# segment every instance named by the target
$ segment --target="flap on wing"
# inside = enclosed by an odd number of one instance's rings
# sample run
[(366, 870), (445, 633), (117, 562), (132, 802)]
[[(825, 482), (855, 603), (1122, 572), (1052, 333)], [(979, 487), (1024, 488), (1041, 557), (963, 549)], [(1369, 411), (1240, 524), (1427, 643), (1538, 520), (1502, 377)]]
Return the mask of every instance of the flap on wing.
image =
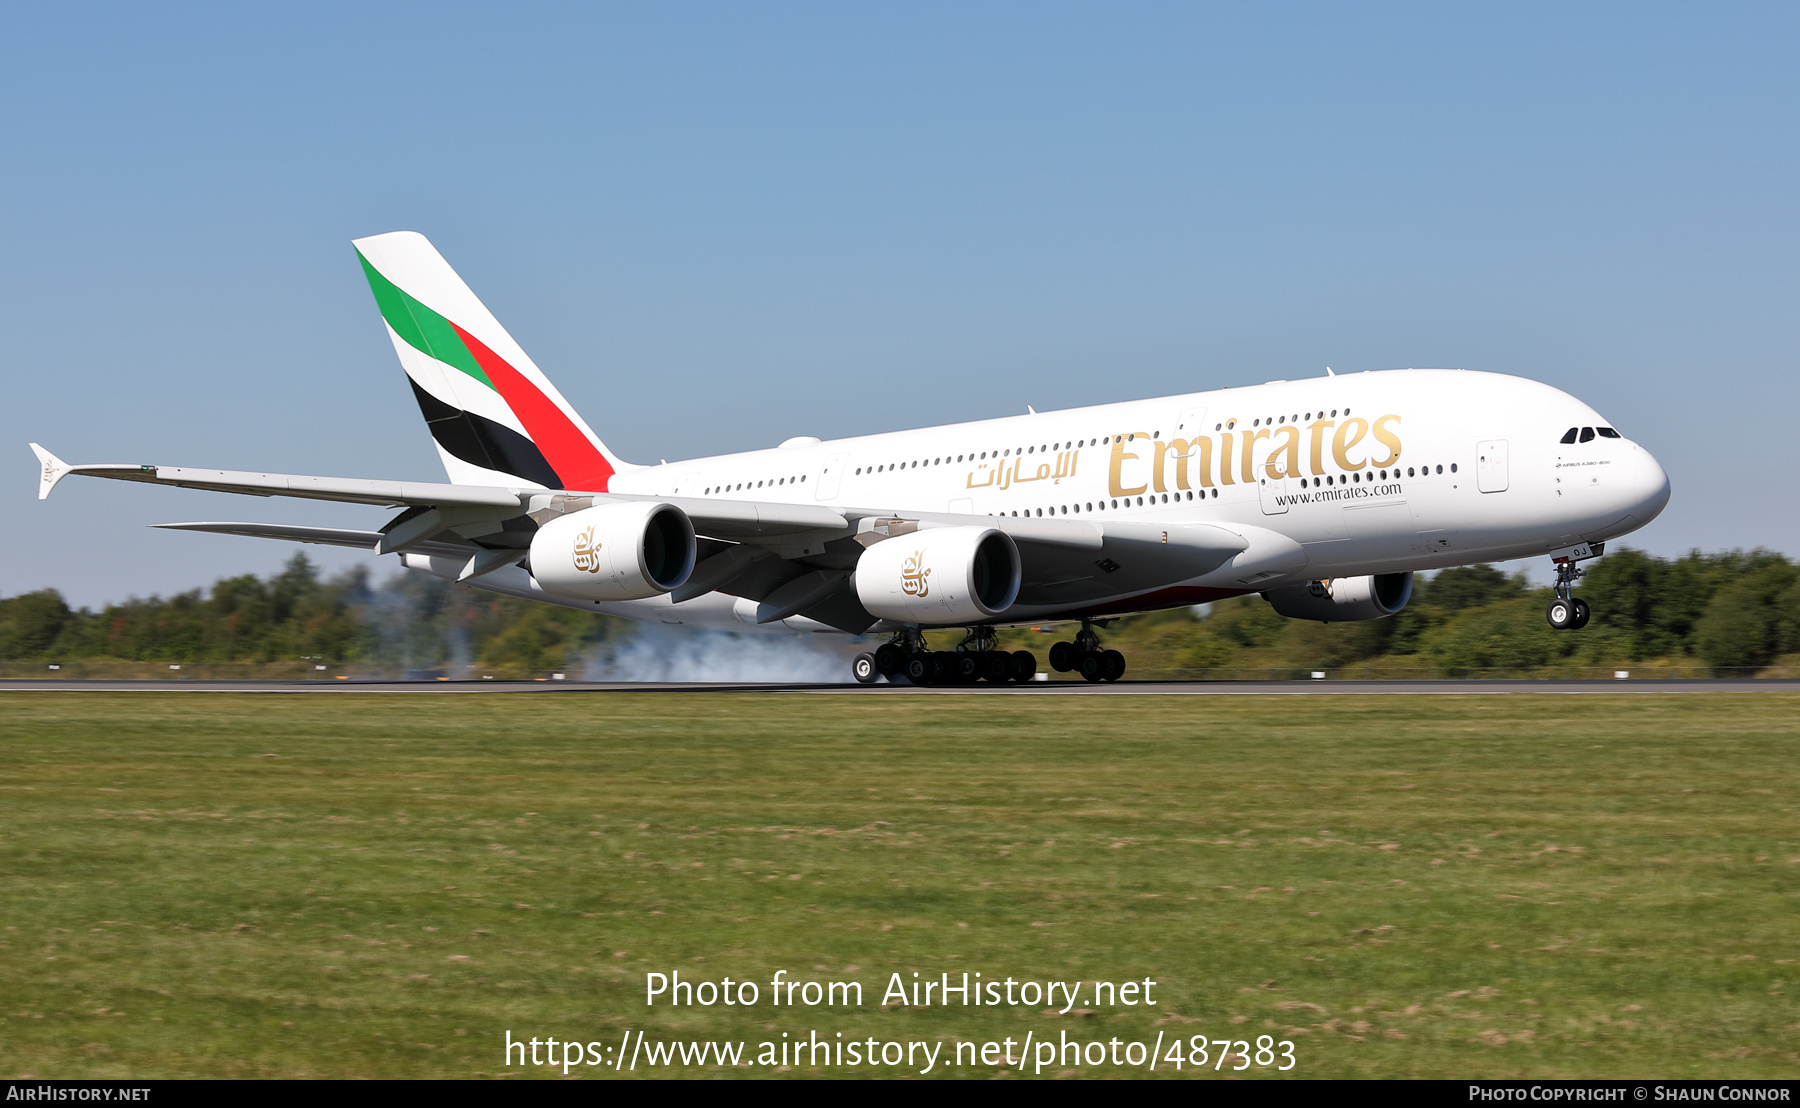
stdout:
[(1019, 544), (1024, 578), (1016, 604), (1027, 607), (1080, 604), (1151, 591), (1213, 573), (1251, 545), (1243, 536), (1211, 524), (1170, 524), (1106, 521), (1095, 526), (1102, 540), (1092, 545), (1056, 543), (1009, 530)]
[[(374, 550), (383, 536), (381, 532), (308, 526), (239, 522), (188, 522), (151, 525), (158, 528), (202, 532)], [(411, 545), (409, 549), (423, 554), (467, 557), (479, 548), (473, 545), (440, 540), (428, 540)]]
[(846, 531), (852, 526), (844, 515), (830, 508), (816, 505), (621, 494), (606, 494), (605, 499), (652, 501), (670, 504), (682, 510), (692, 522), (698, 535), (737, 541), (744, 541), (823, 530)]

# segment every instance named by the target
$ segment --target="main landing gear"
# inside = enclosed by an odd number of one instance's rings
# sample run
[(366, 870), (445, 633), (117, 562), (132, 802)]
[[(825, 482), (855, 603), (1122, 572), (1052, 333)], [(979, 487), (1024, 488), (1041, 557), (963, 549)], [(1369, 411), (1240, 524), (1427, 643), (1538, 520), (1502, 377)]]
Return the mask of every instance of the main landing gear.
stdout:
[(1052, 645), (1049, 655), (1051, 667), (1059, 672), (1079, 672), (1083, 678), (1091, 682), (1118, 680), (1125, 673), (1126, 663), (1122, 654), (1116, 650), (1102, 648), (1092, 623), (1086, 620), (1073, 642), (1063, 641)]
[(1554, 589), (1555, 596), (1546, 611), (1546, 618), (1552, 628), (1558, 630), (1574, 630), (1587, 626), (1592, 612), (1587, 602), (1572, 597), (1572, 589), (1585, 573), (1576, 563), (1600, 556), (1604, 551), (1605, 543), (1582, 544), (1553, 552), (1551, 556), (1556, 570)]
[(853, 675), (859, 683), (870, 684), (884, 677), (917, 685), (971, 685), (983, 681), (995, 684), (1031, 682), (1037, 673), (1037, 658), (1029, 651), (1012, 652), (995, 649), (996, 637), (992, 627), (975, 627), (954, 651), (930, 651), (922, 634), (916, 630), (903, 631), (875, 651), (858, 654), (852, 662)]

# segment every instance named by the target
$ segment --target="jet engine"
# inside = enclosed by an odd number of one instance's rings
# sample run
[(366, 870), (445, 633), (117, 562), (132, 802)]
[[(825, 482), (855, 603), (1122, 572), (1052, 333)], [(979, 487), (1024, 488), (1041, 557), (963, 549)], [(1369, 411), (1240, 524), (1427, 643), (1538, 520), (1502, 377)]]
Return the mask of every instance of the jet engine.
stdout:
[(529, 567), (537, 584), (546, 594), (565, 598), (601, 601), (646, 599), (670, 591), (684, 584), (695, 566), (697, 547), (694, 529), (686, 514), (672, 505), (652, 502), (612, 502), (564, 515), (544, 523), (532, 538)]
[(1406, 572), (1318, 581), (1270, 590), (1262, 594), (1281, 615), (1324, 622), (1344, 622), (1375, 619), (1395, 614), (1405, 607), (1411, 596), (1413, 585), (1413, 573)]
[(855, 590), (864, 608), (873, 616), (898, 622), (948, 625), (984, 622), (1008, 609), (1018, 595), (1022, 577), (1021, 559), (1011, 537), (996, 529), (976, 525), (924, 529), (877, 543), (861, 554), (854, 573)]

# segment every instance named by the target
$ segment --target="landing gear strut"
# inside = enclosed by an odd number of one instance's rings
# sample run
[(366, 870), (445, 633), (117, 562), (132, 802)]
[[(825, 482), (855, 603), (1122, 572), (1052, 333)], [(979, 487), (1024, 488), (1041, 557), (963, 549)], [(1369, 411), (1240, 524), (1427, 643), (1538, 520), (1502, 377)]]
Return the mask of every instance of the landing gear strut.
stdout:
[(973, 626), (955, 651), (930, 651), (921, 631), (913, 627), (897, 632), (891, 641), (872, 651), (857, 655), (852, 664), (853, 674), (860, 683), (872, 683), (882, 677), (917, 685), (973, 684), (982, 681), (995, 684), (1032, 682), (1037, 672), (1037, 658), (1030, 652), (997, 650), (997, 637), (992, 626)]
[(1587, 625), (1591, 616), (1590, 607), (1585, 601), (1573, 598), (1572, 589), (1585, 573), (1576, 563), (1603, 555), (1605, 543), (1593, 543), (1574, 546), (1553, 552), (1551, 556), (1556, 572), (1554, 591), (1555, 596), (1546, 611), (1546, 617), (1551, 627), (1558, 630), (1579, 629)]
[(1064, 641), (1054, 644), (1050, 651), (1050, 661), (1053, 668), (1060, 672), (1078, 672), (1089, 682), (1117, 681), (1124, 673), (1127, 664), (1119, 651), (1102, 648), (1093, 622), (1085, 619), (1073, 642)]

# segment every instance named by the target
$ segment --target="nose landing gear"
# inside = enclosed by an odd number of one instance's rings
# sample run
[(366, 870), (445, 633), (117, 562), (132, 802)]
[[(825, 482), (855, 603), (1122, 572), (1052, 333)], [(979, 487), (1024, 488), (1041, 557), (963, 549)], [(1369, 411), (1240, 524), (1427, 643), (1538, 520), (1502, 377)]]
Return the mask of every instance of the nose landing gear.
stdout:
[(1050, 663), (1057, 672), (1079, 672), (1083, 678), (1091, 682), (1119, 680), (1127, 667), (1123, 655), (1116, 650), (1102, 648), (1093, 622), (1084, 620), (1082, 628), (1072, 642), (1065, 641), (1054, 644), (1050, 651)]
[(1587, 624), (1591, 615), (1589, 607), (1585, 601), (1578, 599), (1564, 599), (1559, 597), (1551, 602), (1547, 610), (1546, 617), (1550, 625), (1556, 630), (1579, 629)]
[(1556, 571), (1554, 589), (1555, 597), (1547, 608), (1546, 618), (1552, 628), (1558, 630), (1575, 630), (1587, 626), (1591, 616), (1590, 606), (1584, 601), (1572, 597), (1572, 589), (1585, 573), (1576, 563), (1603, 555), (1605, 543), (1581, 544), (1555, 551), (1551, 555)]

